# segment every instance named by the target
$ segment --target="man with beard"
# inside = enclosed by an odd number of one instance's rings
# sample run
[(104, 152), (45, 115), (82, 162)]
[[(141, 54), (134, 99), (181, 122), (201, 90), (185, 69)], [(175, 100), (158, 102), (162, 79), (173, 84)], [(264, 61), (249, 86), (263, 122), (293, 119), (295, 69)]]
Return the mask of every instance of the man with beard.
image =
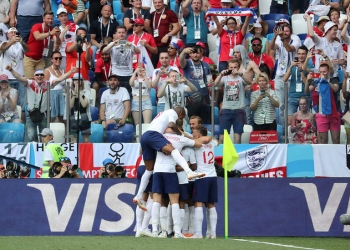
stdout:
[(120, 126), (124, 125), (129, 115), (130, 111), (130, 97), (128, 92), (125, 87), (120, 87), (119, 84), (118, 77), (115, 75), (110, 75), (108, 78), (109, 90), (103, 92), (101, 97), (100, 112), (100, 118), (102, 122), (103, 127), (106, 128), (106, 126), (110, 124), (114, 124), (118, 123), (119, 127)]
[(133, 73), (132, 62), (133, 64), (133, 56), (140, 53), (140, 49), (134, 46), (132, 42), (126, 41), (126, 34), (127, 34), (125, 26), (118, 26), (116, 30), (116, 40), (110, 43), (103, 49), (103, 53), (110, 53), (112, 64), (112, 74), (117, 76), (117, 77), (120, 82), (120, 86), (126, 88), (131, 95), (131, 87), (129, 83), (129, 79), (130, 79)]
[(256, 37), (251, 40), (251, 41), (253, 52), (249, 53), (248, 56), (252, 61), (253, 61), (259, 66), (262, 64), (266, 64), (270, 70), (269, 74), (268, 74), (271, 78), (274, 68), (274, 63), (272, 59), (269, 55), (266, 54), (261, 52), (262, 48), (262, 42), (260, 38)]

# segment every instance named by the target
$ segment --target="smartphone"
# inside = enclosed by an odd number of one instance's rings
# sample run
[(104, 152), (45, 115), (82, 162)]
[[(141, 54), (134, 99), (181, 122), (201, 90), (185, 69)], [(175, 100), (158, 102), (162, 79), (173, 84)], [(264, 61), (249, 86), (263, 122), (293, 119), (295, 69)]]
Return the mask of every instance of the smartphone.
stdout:
[(126, 45), (127, 41), (125, 40), (119, 40), (119, 45)]
[(87, 42), (90, 42), (91, 40), (91, 35), (89, 34), (87, 34), (86, 39)]
[(225, 75), (229, 75), (232, 74), (232, 70), (228, 70)]
[(197, 49), (193, 49), (193, 52), (191, 53), (198, 53), (198, 50)]
[(18, 32), (16, 32), (16, 36), (20, 36), (20, 33)]
[(60, 26), (59, 25), (55, 25), (55, 27), (53, 27), (59, 29)]
[(176, 82), (180, 82), (180, 75), (178, 73), (176, 76)]
[(310, 73), (312, 78), (319, 78), (320, 77), (320, 73)]
[(298, 62), (298, 57), (294, 57), (294, 61), (297, 62)]
[(261, 95), (265, 95), (265, 90), (260, 90), (261, 94)]

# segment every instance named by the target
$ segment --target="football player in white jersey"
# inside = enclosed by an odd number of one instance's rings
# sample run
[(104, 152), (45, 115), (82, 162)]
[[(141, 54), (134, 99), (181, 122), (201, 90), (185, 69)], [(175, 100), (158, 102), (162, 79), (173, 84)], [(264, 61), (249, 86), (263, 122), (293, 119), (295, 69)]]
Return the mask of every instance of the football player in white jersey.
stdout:
[(181, 155), (178, 149), (175, 149), (172, 145), (163, 135), (164, 131), (168, 128), (171, 128), (176, 134), (181, 135), (182, 133), (178, 128), (175, 123), (178, 118), (182, 120), (185, 117), (186, 113), (183, 107), (176, 107), (176, 108), (167, 110), (163, 112), (161, 112), (154, 118), (146, 132), (142, 135), (141, 139), (141, 143), (143, 158), (146, 168), (146, 170), (142, 177), (138, 192), (132, 201), (136, 204), (142, 209), (146, 211), (148, 209), (141, 203), (141, 197), (145, 189), (148, 184), (150, 176), (152, 175), (156, 157), (157, 152), (162, 152), (166, 154), (171, 155), (178, 165), (179, 164), (185, 171), (189, 179), (205, 176), (202, 174), (196, 173), (191, 170), (188, 166), (186, 161)]
[[(210, 231), (207, 237), (212, 239), (216, 238), (216, 234), (217, 214), (216, 209), (214, 204), (218, 202), (218, 198), (217, 177), (216, 170), (214, 164), (215, 159), (214, 152), (214, 147), (218, 145), (218, 141), (214, 138), (207, 144), (203, 144), (201, 148), (195, 148), (195, 153), (197, 164), (197, 171), (202, 172), (206, 174), (203, 178), (195, 180), (192, 200), (195, 202), (195, 215), (194, 219), (195, 227), (195, 235), (191, 238), (202, 238), (203, 208), (203, 202), (208, 210), (208, 215), (210, 227)], [(207, 128), (202, 125), (198, 125), (193, 131), (193, 138), (197, 139), (207, 135)]]

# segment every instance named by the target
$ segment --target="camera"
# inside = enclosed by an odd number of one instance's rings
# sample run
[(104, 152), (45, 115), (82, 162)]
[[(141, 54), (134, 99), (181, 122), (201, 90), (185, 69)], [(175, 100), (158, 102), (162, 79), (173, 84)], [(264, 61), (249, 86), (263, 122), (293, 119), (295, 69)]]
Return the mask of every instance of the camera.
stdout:
[(225, 74), (225, 75), (229, 75), (232, 74), (232, 70), (228, 70)]
[(6, 165), (5, 177), (10, 178), (28, 178), (31, 172), (31, 168), (24, 166), (22, 166), (14, 162), (10, 161), (8, 161)]
[(126, 45), (127, 41), (125, 40), (119, 40), (119, 45)]

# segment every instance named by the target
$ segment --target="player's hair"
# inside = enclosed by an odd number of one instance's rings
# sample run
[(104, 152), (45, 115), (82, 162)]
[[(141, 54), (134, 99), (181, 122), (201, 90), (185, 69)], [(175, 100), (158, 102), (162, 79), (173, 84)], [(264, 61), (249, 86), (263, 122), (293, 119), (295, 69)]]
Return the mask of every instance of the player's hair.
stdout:
[(196, 115), (192, 116), (191, 115), (190, 120), (195, 119), (199, 120), (198, 121), (198, 124), (201, 125), (202, 123), (202, 118), (198, 116), (194, 116)]
[(196, 130), (203, 136), (207, 136), (208, 130), (205, 126), (201, 125), (199, 125), (194, 129)]
[(173, 109), (177, 112), (176, 113), (180, 114), (178, 113), (180, 113), (184, 115), (186, 115), (185, 109), (182, 107), (177, 107)]
[(177, 119), (176, 122), (176, 126), (181, 127), (183, 126), (183, 120), (181, 119)]

